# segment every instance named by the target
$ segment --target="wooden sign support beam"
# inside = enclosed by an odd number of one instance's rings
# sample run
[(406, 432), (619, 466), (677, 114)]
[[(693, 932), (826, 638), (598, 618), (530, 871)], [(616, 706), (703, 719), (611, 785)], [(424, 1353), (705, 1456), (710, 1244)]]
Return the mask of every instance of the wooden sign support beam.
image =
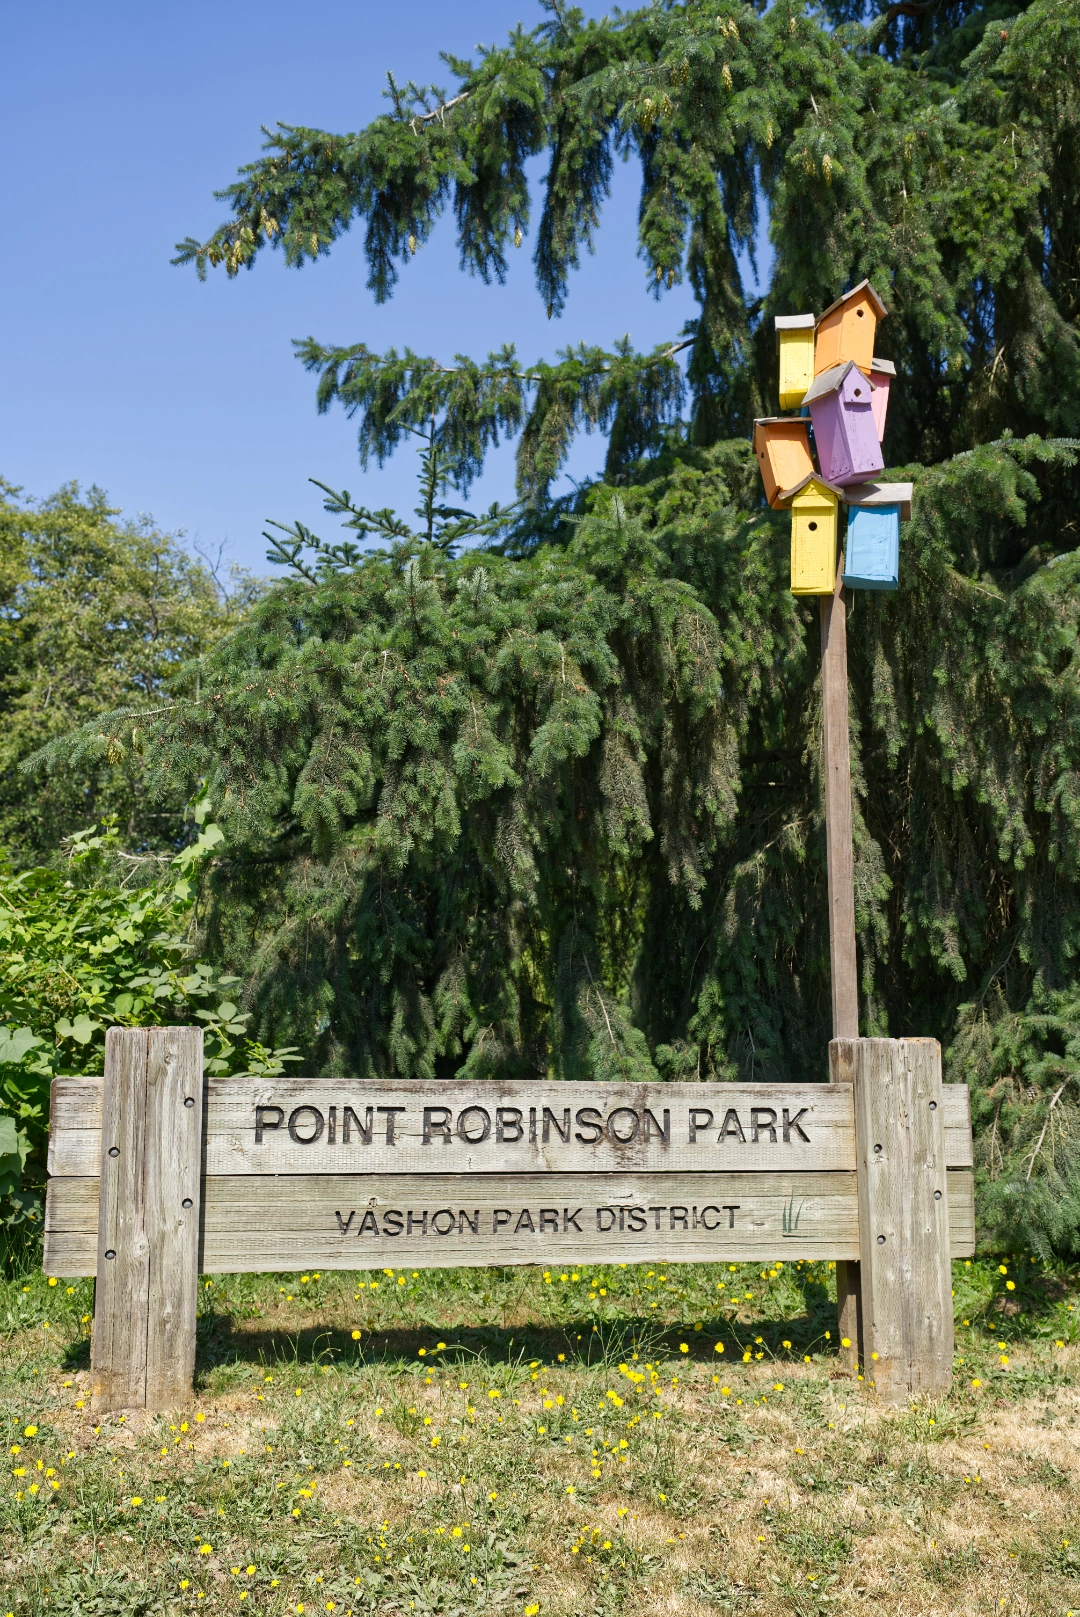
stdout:
[(195, 1353), (203, 1111), (203, 1035), (199, 1028), (113, 1029), (107, 1031), (101, 1137), (97, 1271), (91, 1359), (94, 1410), (142, 1408), (160, 1411), (184, 1405), (191, 1397)]
[[(858, 1039), (858, 985), (855, 922), (846, 625), (846, 591), (843, 584), (843, 554), (840, 555), (833, 594), (819, 598), (822, 675), (823, 742), (833, 1040)], [(837, 1261), (838, 1328), (841, 1340), (851, 1344), (841, 1353), (851, 1368), (865, 1359), (860, 1302), (859, 1264)], [(852, 1081), (846, 1063), (830, 1073), (832, 1081)]]
[(910, 1397), (938, 1396), (948, 1392), (952, 1382), (953, 1324), (950, 1248), (950, 1204), (946, 1158), (940, 1045), (933, 1039), (855, 1039), (834, 1042), (836, 1064), (853, 1071), (859, 1208), (861, 1301), (865, 1340), (864, 1373), (884, 1399), (904, 1405)]

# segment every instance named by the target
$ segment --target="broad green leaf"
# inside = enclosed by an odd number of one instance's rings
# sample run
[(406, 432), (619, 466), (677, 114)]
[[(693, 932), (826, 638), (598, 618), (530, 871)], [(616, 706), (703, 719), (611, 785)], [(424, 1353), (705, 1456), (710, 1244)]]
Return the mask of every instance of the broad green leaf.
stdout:
[(73, 1022), (65, 1018), (60, 1019), (56, 1024), (56, 1031), (63, 1038), (71, 1038), (81, 1044), (87, 1044), (92, 1038), (94, 1033), (104, 1025), (84, 1013), (77, 1016)]
[(8, 1157), (18, 1158), (19, 1146), (16, 1120), (9, 1115), (0, 1113), (0, 1159)]
[(0, 1028), (0, 1063), (18, 1063), (28, 1051), (40, 1047), (44, 1041), (35, 1035), (29, 1027), (10, 1028)]

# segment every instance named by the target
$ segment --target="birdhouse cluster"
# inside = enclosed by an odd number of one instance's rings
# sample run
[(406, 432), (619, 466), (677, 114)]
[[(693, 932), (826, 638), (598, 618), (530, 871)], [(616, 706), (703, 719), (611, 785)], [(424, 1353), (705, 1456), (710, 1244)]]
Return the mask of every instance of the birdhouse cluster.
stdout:
[(778, 316), (775, 322), (779, 364), (780, 410), (794, 412), (755, 421), (754, 445), (769, 506), (791, 510), (791, 590), (800, 596), (834, 593), (840, 504), (846, 505), (848, 514), (843, 582), (847, 587), (894, 591), (898, 586), (900, 521), (909, 519), (912, 485), (879, 482), (884, 466), (882, 444), (894, 364), (874, 355), (877, 324), (887, 312), (870, 283), (865, 280), (833, 303), (817, 320), (813, 314)]

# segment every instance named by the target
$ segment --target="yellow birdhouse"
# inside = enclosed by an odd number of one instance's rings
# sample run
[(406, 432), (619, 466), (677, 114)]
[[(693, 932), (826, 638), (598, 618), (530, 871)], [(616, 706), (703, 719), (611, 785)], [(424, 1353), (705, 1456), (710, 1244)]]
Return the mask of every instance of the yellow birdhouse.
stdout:
[(801, 417), (775, 417), (756, 420), (753, 443), (764, 485), (767, 501), (774, 508), (780, 503), (780, 491), (798, 484), (815, 470), (809, 447), (808, 420)]
[(817, 326), (814, 365), (815, 375), (851, 360), (869, 376), (873, 362), (876, 327), (878, 321), (885, 318), (887, 311), (868, 280), (864, 280), (829, 307), (822, 315)]
[(837, 565), (838, 510), (842, 491), (815, 474), (810, 474), (795, 486), (785, 489), (780, 496), (782, 503), (790, 506), (792, 517), (791, 540), (791, 592), (797, 595), (832, 595), (835, 586)]
[(814, 376), (815, 318), (813, 314), (775, 317), (776, 344), (779, 356), (779, 401), (781, 410), (791, 410), (799, 408)]

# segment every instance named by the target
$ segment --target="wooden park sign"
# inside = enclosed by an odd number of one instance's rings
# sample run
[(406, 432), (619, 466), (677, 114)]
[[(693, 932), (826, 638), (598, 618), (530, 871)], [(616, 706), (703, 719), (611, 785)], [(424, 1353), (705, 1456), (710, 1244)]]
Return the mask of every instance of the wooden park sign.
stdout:
[(534, 1083), (506, 1082), (378, 1084), (333, 1078), (203, 1078), (200, 1029), (109, 1029), (104, 1078), (60, 1078), (53, 1085), (44, 1263), (50, 1274), (97, 1276), (92, 1357), (95, 1408), (175, 1408), (191, 1398), (198, 1273), (420, 1266), (834, 1259), (861, 1275), (861, 1352), (880, 1394), (899, 1399), (948, 1387), (952, 1361), (951, 1259), (974, 1251), (971, 1138), (967, 1087), (941, 1084), (940, 1049), (934, 1040), (835, 1040), (830, 1047), (831, 1082), (814, 1085)]

